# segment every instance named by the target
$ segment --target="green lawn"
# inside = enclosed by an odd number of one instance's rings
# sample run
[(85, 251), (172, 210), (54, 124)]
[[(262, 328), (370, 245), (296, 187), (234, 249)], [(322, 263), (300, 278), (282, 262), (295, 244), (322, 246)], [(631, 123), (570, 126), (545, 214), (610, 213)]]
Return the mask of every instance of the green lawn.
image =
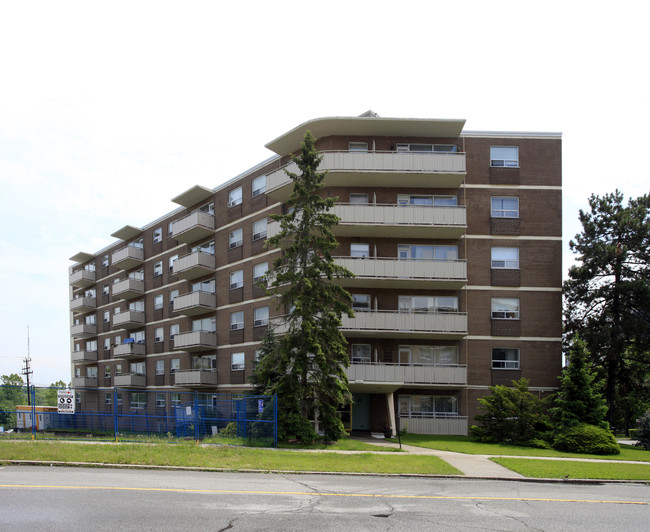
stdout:
[(389, 455), (367, 453), (359, 454), (345, 454), (289, 451), (220, 446), (199, 446), (194, 443), (161, 444), (98, 444), (66, 443), (51, 441), (0, 441), (0, 463), (6, 460), (23, 460), (156, 465), (216, 468), (236, 471), (246, 469), (269, 471), (323, 471), (361, 473), (388, 473), (462, 475), (462, 473), (439, 458), (430, 456), (411, 456), (400, 453)]
[(473, 440), (467, 436), (439, 436), (407, 434), (402, 439), (402, 443), (427, 448), (471, 454), (551, 457), (588, 458), (595, 458), (613, 460), (643, 461), (650, 462), (650, 452), (640, 447), (621, 445), (621, 453), (617, 455), (602, 456), (562, 452), (550, 449), (538, 449), (511, 445), (482, 443)]
[(538, 478), (563, 478), (586, 479), (621, 480), (650, 480), (650, 464), (645, 465), (610, 462), (606, 463), (562, 461), (558, 460), (542, 460), (519, 458), (505, 458), (495, 457), (491, 460), (527, 477)]

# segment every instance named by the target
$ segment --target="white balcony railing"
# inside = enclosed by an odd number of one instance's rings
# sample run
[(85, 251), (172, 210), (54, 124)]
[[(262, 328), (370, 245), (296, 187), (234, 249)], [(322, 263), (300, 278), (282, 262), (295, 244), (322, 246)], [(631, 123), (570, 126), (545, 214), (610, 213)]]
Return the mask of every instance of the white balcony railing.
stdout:
[(146, 375), (128, 374), (122, 374), (120, 375), (115, 375), (114, 380), (114, 386), (119, 387), (142, 387), (146, 386)]
[(145, 289), (145, 285), (143, 280), (131, 278), (126, 278), (112, 285), (112, 290), (113, 296), (129, 299), (144, 294)]
[(90, 286), (95, 283), (96, 276), (94, 271), (84, 270), (86, 269), (82, 269), (74, 272), (70, 275), (70, 283), (72, 286), (84, 288)]
[(403, 365), (380, 363), (352, 363), (346, 370), (350, 382), (356, 381), (377, 382), (432, 384), (444, 384), (463, 385), (467, 383), (467, 370), (465, 366), (457, 365)]
[(113, 358), (140, 358), (146, 356), (146, 345), (143, 343), (130, 342), (126, 342), (121, 344), (114, 347), (113, 354)]
[(208, 331), (190, 331), (192, 332), (181, 333), (174, 336), (174, 349), (179, 350), (196, 350), (216, 348), (217, 342), (217, 337), (216, 333)]
[(73, 351), (71, 355), (71, 361), (75, 363), (89, 362), (93, 362), (97, 361), (98, 353), (95, 351), (82, 350), (80, 351)]
[(172, 238), (186, 243), (190, 243), (208, 237), (214, 233), (215, 225), (215, 220), (214, 215), (204, 212), (196, 211), (181, 219), (172, 223)]
[(211, 293), (200, 291), (196, 291), (174, 298), (173, 303), (173, 310), (182, 314), (191, 315), (202, 313), (216, 308), (216, 295)]
[(408, 433), (417, 434), (444, 435), (468, 435), (468, 418), (459, 416), (457, 417), (438, 417), (424, 418), (399, 416), (400, 429), (405, 429)]
[(96, 297), (91, 297), (83, 296), (71, 300), (70, 305), (70, 310), (74, 312), (83, 312), (96, 309)]
[(182, 278), (190, 280), (206, 275), (214, 271), (216, 262), (214, 254), (205, 253), (200, 251), (196, 251), (175, 260), (173, 264), (173, 274)]
[(130, 328), (142, 326), (145, 324), (145, 314), (143, 311), (127, 310), (129, 311), (122, 312), (113, 316), (113, 328), (121, 327)]
[(217, 372), (209, 370), (176, 370), (174, 374), (175, 376), (174, 384), (177, 386), (202, 386), (206, 385), (215, 386), (217, 383)]
[(140, 264), (144, 261), (144, 252), (142, 248), (129, 245), (116, 251), (112, 255), (112, 265), (122, 269), (130, 269), (130, 268)]

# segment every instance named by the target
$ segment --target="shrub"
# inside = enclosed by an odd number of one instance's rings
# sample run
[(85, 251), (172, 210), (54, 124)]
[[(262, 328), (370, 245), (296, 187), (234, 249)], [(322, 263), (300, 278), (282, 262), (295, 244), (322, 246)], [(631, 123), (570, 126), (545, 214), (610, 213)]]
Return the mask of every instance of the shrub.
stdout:
[(546, 441), (542, 439), (536, 438), (525, 443), (525, 445), (533, 448), (546, 449), (550, 449), (551, 445)]
[(219, 431), (219, 435), (225, 437), (236, 437), (237, 435), (237, 423), (235, 422), (231, 422), (225, 427)]
[(554, 441), (553, 447), (561, 451), (580, 453), (583, 454), (598, 454), (602, 455), (619, 454), (620, 449), (613, 435), (609, 431), (593, 425), (581, 424), (565, 431), (557, 435)]
[(629, 429), (629, 438), (633, 440), (637, 440), (639, 436), (639, 429)]
[(638, 441), (636, 445), (639, 446), (643, 446), (646, 450), (650, 450), (650, 414), (646, 414), (641, 420), (639, 427), (637, 431), (637, 437)]

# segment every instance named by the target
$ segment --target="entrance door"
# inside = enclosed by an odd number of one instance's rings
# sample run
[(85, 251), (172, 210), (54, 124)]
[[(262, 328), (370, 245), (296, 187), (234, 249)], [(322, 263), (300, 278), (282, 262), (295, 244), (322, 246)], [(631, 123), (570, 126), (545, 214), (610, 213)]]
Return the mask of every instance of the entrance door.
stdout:
[(370, 394), (353, 394), (352, 417), (352, 430), (366, 431), (370, 430)]

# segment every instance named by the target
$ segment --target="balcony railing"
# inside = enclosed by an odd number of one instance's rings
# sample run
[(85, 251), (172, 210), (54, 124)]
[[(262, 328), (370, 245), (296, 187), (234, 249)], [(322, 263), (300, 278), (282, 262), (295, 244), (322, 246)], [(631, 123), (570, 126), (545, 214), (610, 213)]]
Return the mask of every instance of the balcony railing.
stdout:
[(144, 260), (144, 254), (143, 249), (133, 246), (127, 246), (116, 251), (112, 255), (112, 265), (121, 269), (127, 270), (142, 264)]
[(97, 335), (97, 328), (96, 324), (88, 324), (84, 323), (82, 324), (76, 324), (71, 327), (71, 336), (77, 338), (85, 338), (92, 337)]
[(114, 375), (114, 386), (119, 387), (132, 387), (137, 388), (146, 386), (146, 375), (126, 374), (122, 374), (120, 375)]
[(80, 350), (82, 351), (73, 351), (71, 355), (71, 361), (75, 363), (92, 362), (96, 362), (98, 356), (97, 351)]
[(212, 370), (175, 370), (175, 378), (174, 382), (176, 386), (188, 386), (192, 387), (199, 386), (216, 386), (217, 382), (217, 372)]
[(82, 313), (94, 310), (96, 309), (96, 297), (91, 297), (83, 296), (71, 300), (70, 305), (70, 311), (77, 313)]
[(79, 387), (80, 388), (97, 388), (97, 377), (74, 377), (72, 381), (72, 387), (75, 388)]
[(205, 212), (197, 211), (181, 219), (172, 223), (172, 238), (185, 243), (192, 243), (200, 240), (205, 239), (214, 234), (215, 224), (214, 215)]
[(207, 350), (216, 348), (217, 344), (217, 336), (215, 332), (205, 331), (193, 331), (179, 334), (174, 336), (174, 350), (194, 351)]
[(145, 290), (144, 281), (139, 279), (127, 278), (112, 285), (112, 290), (113, 296), (122, 299), (132, 299), (143, 295)]
[(146, 346), (144, 343), (129, 342), (123, 343), (114, 347), (113, 354), (113, 358), (121, 358), (125, 359), (134, 358), (143, 358), (146, 354)]
[(467, 269), (465, 260), (442, 260), (383, 258), (334, 257), (335, 263), (350, 270), (356, 277), (352, 279), (341, 279), (337, 281), (343, 286), (397, 288), (417, 288), (425, 285), (442, 289), (457, 289), (466, 284)]
[(73, 287), (82, 288), (86, 288), (94, 284), (95, 284), (95, 272), (83, 269), (73, 272), (70, 276), (70, 283)]
[(465, 366), (457, 365), (404, 365), (381, 363), (353, 363), (346, 370), (350, 382), (359, 381), (389, 383), (436, 384), (467, 385), (467, 370)]
[[(326, 186), (399, 186), (413, 188), (458, 188), (466, 175), (466, 162), (465, 153), (433, 153), (373, 152), (357, 152), (340, 151), (336, 152), (323, 152), (323, 159), (319, 167), (321, 171), (327, 170)], [(291, 190), (291, 182), (284, 170), (295, 173), (299, 172), (296, 165), (292, 162), (268, 175), (267, 193), (278, 200), (285, 200)]]
[(418, 434), (445, 435), (468, 435), (468, 418), (459, 416), (457, 417), (432, 417), (428, 418), (420, 417), (406, 417), (399, 415), (400, 429), (406, 429), (409, 433)]
[(199, 251), (196, 251), (175, 260), (173, 264), (173, 274), (183, 279), (191, 280), (214, 273), (215, 268), (215, 256), (210, 254)]
[(200, 291), (196, 291), (174, 298), (173, 303), (173, 311), (185, 315), (195, 315), (200, 314), (214, 310), (216, 307), (216, 295), (211, 293)]
[(127, 329), (131, 329), (140, 327), (144, 326), (145, 322), (145, 314), (143, 311), (127, 310), (129, 311), (122, 312), (113, 316), (113, 328), (117, 328), (119, 327)]

